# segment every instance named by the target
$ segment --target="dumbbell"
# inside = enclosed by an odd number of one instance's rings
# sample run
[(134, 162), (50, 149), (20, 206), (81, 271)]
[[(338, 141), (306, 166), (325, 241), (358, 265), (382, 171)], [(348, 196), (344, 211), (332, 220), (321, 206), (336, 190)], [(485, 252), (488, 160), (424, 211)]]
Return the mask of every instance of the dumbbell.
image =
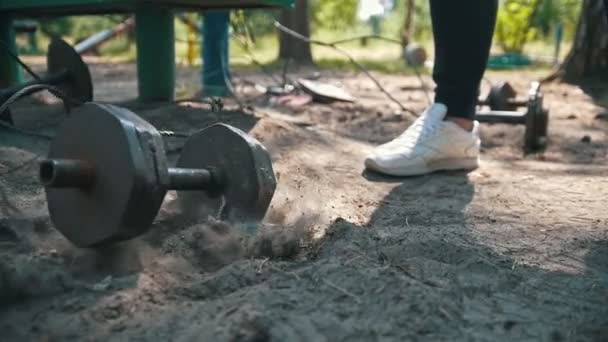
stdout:
[(160, 209), (167, 191), (177, 190), (178, 204), (189, 214), (206, 216), (222, 211), (225, 220), (233, 222), (252, 222), (261, 220), (265, 215), (275, 191), (276, 181), (270, 157), (263, 145), (239, 129), (223, 124), (214, 124), (194, 134), (187, 139), (175, 167), (169, 167), (161, 134), (151, 124), (127, 109), (110, 105), (88, 103), (79, 108), (64, 122), (50, 146), (47, 158), (39, 163), (39, 178), (45, 189), (49, 213), (53, 224), (70, 241), (78, 247), (96, 247), (132, 239), (148, 231)]
[(543, 106), (543, 95), (541, 91), (539, 82), (533, 82), (528, 93), (528, 99), (524, 102), (507, 101), (502, 103), (511, 104), (517, 106), (526, 106), (526, 112), (517, 111), (495, 110), (484, 112), (477, 112), (475, 117), (477, 121), (488, 123), (497, 123), (520, 124), (525, 125), (524, 146), (525, 150), (531, 152), (539, 150), (546, 147), (549, 115)]
[[(70, 99), (79, 103), (90, 102), (93, 98), (93, 87), (90, 72), (80, 55), (68, 44), (60, 38), (53, 38), (49, 46), (47, 54), (47, 73), (39, 79), (36, 79), (17, 85), (8, 88), (0, 89), (0, 104), (18, 92), (29, 86), (40, 84), (46, 84), (54, 86), (57, 88)], [(12, 124), (13, 120), (9, 112), (0, 113), (0, 120), (6, 121)]]
[(521, 100), (515, 100), (516, 92), (509, 83), (504, 81), (500, 81), (492, 85), (490, 90), (487, 96), (483, 99), (479, 99), (478, 104), (482, 106), (488, 106), (491, 110), (504, 111), (513, 111), (520, 107), (524, 105)]
[[(492, 86), (486, 98), (479, 99), (478, 104), (482, 106), (488, 106), (491, 110), (500, 111), (514, 111), (521, 107), (526, 107), (528, 104), (529, 98), (516, 98), (516, 92), (508, 82), (502, 81), (492, 85)], [(535, 92), (536, 82), (533, 82), (530, 87), (529, 93)]]

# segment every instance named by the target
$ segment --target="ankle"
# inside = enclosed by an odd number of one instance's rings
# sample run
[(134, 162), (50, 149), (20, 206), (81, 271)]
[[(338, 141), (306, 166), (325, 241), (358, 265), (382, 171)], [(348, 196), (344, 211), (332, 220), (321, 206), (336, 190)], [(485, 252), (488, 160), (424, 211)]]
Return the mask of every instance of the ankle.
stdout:
[(465, 130), (470, 132), (473, 130), (474, 126), (474, 122), (473, 120), (459, 117), (452, 117), (448, 116), (444, 119), (447, 121), (453, 122), (454, 123)]

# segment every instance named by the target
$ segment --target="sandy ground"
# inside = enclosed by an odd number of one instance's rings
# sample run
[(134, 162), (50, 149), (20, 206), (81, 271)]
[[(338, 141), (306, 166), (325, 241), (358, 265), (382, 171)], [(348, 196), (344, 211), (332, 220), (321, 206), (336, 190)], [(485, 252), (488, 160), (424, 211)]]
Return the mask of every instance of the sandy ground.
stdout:
[[(524, 128), (505, 125), (483, 125), (483, 165), (472, 173), (451, 172), (411, 178), (387, 178), (363, 172), (363, 157), (374, 145), (388, 140), (412, 123), (413, 116), (396, 108), (364, 76), (350, 73), (323, 74), (325, 80), (342, 84), (358, 98), (356, 104), (316, 104), (296, 109), (277, 106), (243, 86), (239, 88), (256, 114), (237, 112), (211, 113), (198, 103), (139, 105), (129, 101), (137, 95), (133, 65), (92, 65), (97, 100), (125, 104), (160, 128), (188, 132), (219, 121), (235, 125), (261, 140), (271, 153), (279, 183), (268, 217), (254, 236), (219, 222), (190, 222), (179, 219), (171, 192), (151, 231), (140, 238), (102, 251), (78, 250), (55, 231), (48, 217), (44, 193), (36, 178), (36, 159), (45, 153), (48, 142), (2, 130), (0, 137), (0, 341), (11, 341), (443, 341), (608, 341), (608, 212), (607, 121), (596, 117), (607, 111), (608, 92), (605, 85), (591, 84), (584, 87), (554, 83), (544, 87), (551, 118), (549, 148), (542, 154), (524, 156), (520, 149)], [(63, 118), (60, 106), (26, 100), (13, 107), (18, 126), (50, 133)], [(415, 77), (386, 75), (378, 78), (406, 106), (421, 111), (427, 101)], [(198, 76), (195, 70), (179, 69), (180, 95), (195, 93)], [(508, 78), (522, 95), (536, 74), (524, 72), (514, 75), (488, 74), (489, 79)], [(251, 80), (270, 83), (265, 74), (236, 74)], [(167, 137), (168, 149), (177, 149), (183, 140)]]

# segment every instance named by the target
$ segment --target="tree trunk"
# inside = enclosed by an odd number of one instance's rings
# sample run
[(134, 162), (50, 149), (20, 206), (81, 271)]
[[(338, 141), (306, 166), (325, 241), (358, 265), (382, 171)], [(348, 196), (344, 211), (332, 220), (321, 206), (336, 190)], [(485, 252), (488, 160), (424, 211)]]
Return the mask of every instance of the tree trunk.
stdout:
[[(300, 64), (313, 64), (311, 49), (310, 44), (293, 37), (283, 32), (279, 32), (279, 39), (280, 48), (279, 53), (279, 59), (284, 60), (291, 60)], [(296, 5), (294, 9), (287, 9), (281, 10), (280, 18), (279, 20), (281, 24), (307, 37), (310, 37), (310, 30), (309, 11), (308, 0), (295, 0)]]
[(608, 1), (588, 0), (584, 0), (581, 14), (572, 48), (561, 67), (560, 72), (563, 76), (563, 80), (570, 81), (585, 77), (599, 74), (608, 71), (608, 19), (607, 10), (604, 4), (608, 5)]
[(414, 20), (415, 4), (415, 0), (407, 0), (406, 5), (406, 13), (404, 23), (401, 34), (401, 39), (403, 46), (407, 46), (411, 41), (414, 34)]

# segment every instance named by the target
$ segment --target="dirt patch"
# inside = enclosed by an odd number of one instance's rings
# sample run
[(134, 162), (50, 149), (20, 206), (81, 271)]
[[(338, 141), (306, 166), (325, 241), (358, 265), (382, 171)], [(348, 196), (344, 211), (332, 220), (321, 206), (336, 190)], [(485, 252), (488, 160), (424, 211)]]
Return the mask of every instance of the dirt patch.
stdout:
[[(413, 116), (397, 109), (362, 76), (353, 74), (326, 75), (330, 82), (341, 80), (359, 100), (354, 104), (313, 105), (297, 109), (276, 107), (262, 97), (252, 95), (243, 100), (256, 109), (255, 114), (240, 112), (229, 102), (227, 112), (215, 113), (199, 103), (141, 105), (126, 100), (135, 97), (134, 65), (92, 65), (98, 99), (125, 104), (163, 130), (190, 132), (215, 122), (225, 122), (247, 130), (270, 150), (279, 182), (267, 220), (258, 226), (232, 226), (213, 221), (183, 219), (170, 192), (151, 230), (142, 237), (104, 250), (77, 250), (55, 231), (48, 217), (44, 194), (36, 180), (35, 159), (46, 153), (47, 141), (0, 131), (0, 328), (7, 340), (78, 340), (333, 341), (418, 340), (447, 341), (602, 341), (608, 334), (608, 239), (606, 203), (608, 196), (606, 122), (600, 118), (605, 111), (605, 89), (586, 89), (558, 83), (545, 86), (546, 99), (551, 111), (549, 150), (539, 155), (522, 155), (523, 128), (504, 125), (483, 125), (483, 161), (480, 169), (468, 174), (455, 172), (403, 179), (363, 173), (362, 159), (375, 144), (388, 140), (412, 123)], [(64, 116), (58, 104), (46, 105), (30, 99), (13, 108), (19, 126), (51, 134)], [(379, 76), (384, 85), (401, 101), (417, 111), (427, 104), (414, 76)], [(536, 74), (507, 76), (522, 95)], [(171, 162), (175, 161), (183, 139), (166, 138)], [(196, 84), (197, 73), (180, 69), (180, 80)], [(246, 74), (247, 79), (265, 81), (262, 75)]]

